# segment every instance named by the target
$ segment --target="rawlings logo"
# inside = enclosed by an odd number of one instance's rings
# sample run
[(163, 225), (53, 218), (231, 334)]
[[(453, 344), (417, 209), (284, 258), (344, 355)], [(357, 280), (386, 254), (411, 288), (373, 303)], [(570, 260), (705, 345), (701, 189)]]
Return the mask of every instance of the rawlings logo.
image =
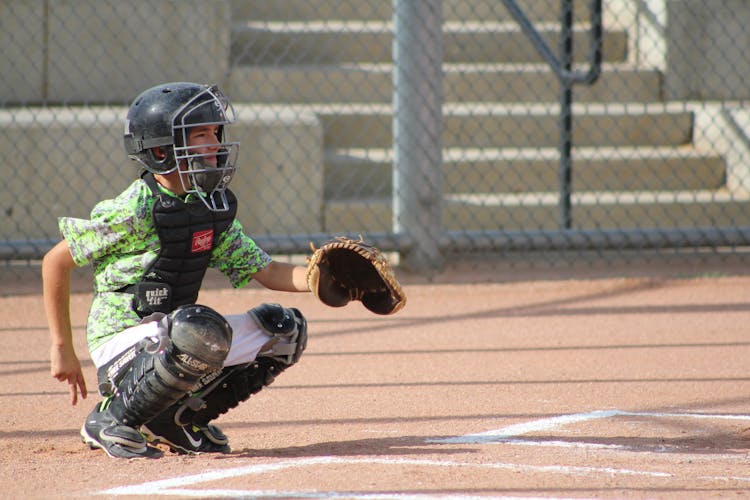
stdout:
[(194, 233), (192, 237), (192, 245), (191, 249), (192, 253), (198, 253), (206, 251), (211, 250), (213, 243), (213, 237), (214, 233), (213, 229), (199, 231)]

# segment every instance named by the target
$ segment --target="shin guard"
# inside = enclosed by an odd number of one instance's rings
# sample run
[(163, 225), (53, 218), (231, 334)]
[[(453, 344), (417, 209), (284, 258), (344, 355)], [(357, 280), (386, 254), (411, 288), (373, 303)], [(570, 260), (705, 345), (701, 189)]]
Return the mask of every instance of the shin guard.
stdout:
[(207, 307), (193, 305), (180, 307), (160, 322), (160, 343), (145, 346), (116, 378), (116, 390), (108, 410), (117, 422), (135, 428), (157, 415), (178, 401), (196, 385), (200, 379), (210, 373), (219, 371), (231, 345), (231, 328), (221, 315)]
[(298, 361), (307, 344), (307, 329), (306, 320), (299, 310), (292, 308), (284, 308), (277, 304), (264, 304), (247, 312), (271, 338), (253, 362), (224, 368), (218, 375), (211, 374), (203, 378), (190, 395), (182, 402), (175, 415), (175, 421), (183, 425), (190, 423), (200, 426), (205, 426), (212, 420), (236, 406), (272, 383), (277, 375)]

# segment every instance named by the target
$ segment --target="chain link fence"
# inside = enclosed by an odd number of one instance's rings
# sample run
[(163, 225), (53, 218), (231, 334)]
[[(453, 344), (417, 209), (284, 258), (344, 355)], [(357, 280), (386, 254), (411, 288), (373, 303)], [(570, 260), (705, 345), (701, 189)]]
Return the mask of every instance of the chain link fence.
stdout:
[(231, 186), (242, 202), (239, 217), (249, 234), (273, 254), (306, 253), (309, 244), (336, 235), (360, 236), (399, 256), (404, 266), (429, 275), (450, 259), (474, 255), (532, 255), (553, 261), (564, 255), (611, 252), (618, 257), (656, 250), (743, 254), (750, 241), (750, 67), (750, 4), (744, 0), (295, 0), (0, 0), (0, 150), (2, 157), (0, 256), (5, 262), (33, 263), (58, 239), (56, 216), (86, 217), (96, 201), (116, 195), (138, 176), (136, 165), (126, 160), (121, 139), (127, 105), (141, 90), (166, 81), (216, 82), (228, 93), (240, 115), (230, 137), (241, 142), (239, 170)]

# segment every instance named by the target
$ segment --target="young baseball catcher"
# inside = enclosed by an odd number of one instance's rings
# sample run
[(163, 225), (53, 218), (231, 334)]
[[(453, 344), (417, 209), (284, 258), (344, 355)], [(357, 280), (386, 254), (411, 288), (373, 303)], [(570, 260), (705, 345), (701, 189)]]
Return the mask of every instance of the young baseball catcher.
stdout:
[(405, 305), (405, 296), (384, 256), (362, 242), (339, 238), (317, 249), (305, 267), (275, 261), (253, 242), (236, 218), (237, 199), (228, 188), (236, 167), (238, 143), (228, 141), (228, 129), (235, 119), (235, 111), (226, 96), (215, 86), (186, 83), (170, 83), (147, 89), (134, 100), (127, 114), (124, 141), (126, 153), (142, 167), (142, 175), (115, 198), (97, 203), (89, 219), (59, 218), (62, 239), (43, 259), (44, 300), (51, 336), (51, 375), (69, 384), (72, 405), (88, 392), (74, 344), (69, 308), (70, 275), (75, 266), (93, 265), (94, 293), (86, 327), (87, 347), (98, 372), (98, 388), (104, 400), (96, 404), (80, 430), (83, 442), (116, 458), (157, 458), (163, 453), (152, 444), (162, 443), (176, 453), (229, 452), (228, 438), (212, 421), (272, 382), (278, 374), (297, 362), (308, 344), (306, 320), (299, 310), (272, 303), (258, 305), (243, 313), (226, 315), (195, 303), (208, 266), (223, 272), (233, 287), (243, 287), (253, 279), (272, 291), (313, 292), (323, 302), (337, 308), (357, 299), (376, 314), (392, 314)]

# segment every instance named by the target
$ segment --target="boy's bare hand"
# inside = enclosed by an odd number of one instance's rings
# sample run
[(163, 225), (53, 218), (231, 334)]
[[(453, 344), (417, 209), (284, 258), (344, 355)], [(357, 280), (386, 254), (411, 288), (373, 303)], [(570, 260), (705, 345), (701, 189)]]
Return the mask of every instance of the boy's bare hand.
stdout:
[(87, 394), (87, 389), (80, 363), (74, 351), (56, 346), (52, 346), (51, 351), (51, 375), (61, 382), (68, 381), (72, 406), (77, 404), (79, 391), (82, 398), (86, 400)]

